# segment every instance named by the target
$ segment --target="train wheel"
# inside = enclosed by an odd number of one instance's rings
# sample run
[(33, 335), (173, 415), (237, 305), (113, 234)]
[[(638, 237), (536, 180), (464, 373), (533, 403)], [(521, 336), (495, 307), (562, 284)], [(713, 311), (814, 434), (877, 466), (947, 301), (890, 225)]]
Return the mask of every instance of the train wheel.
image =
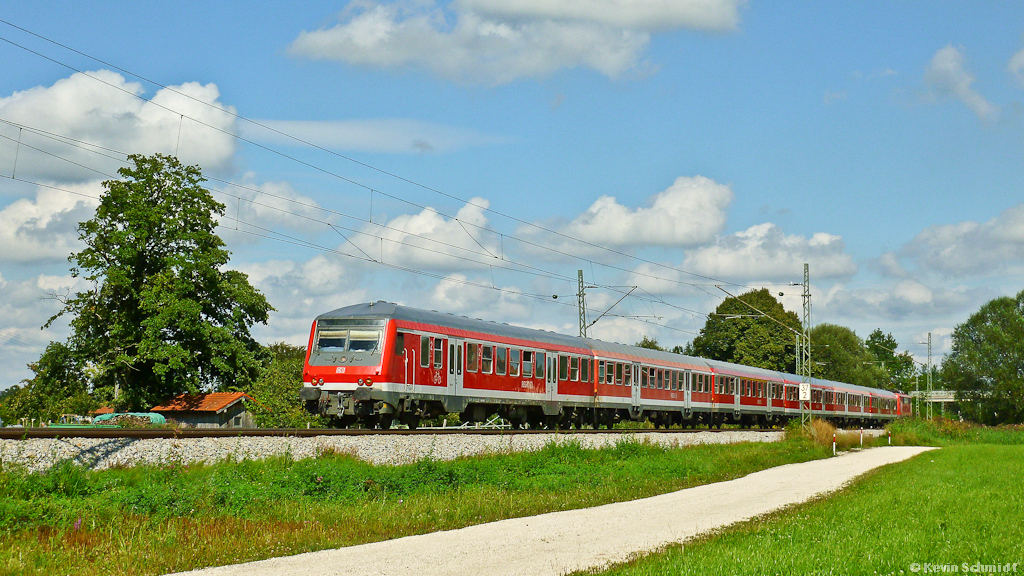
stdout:
[(420, 423), (420, 417), (414, 415), (405, 419), (404, 422), (411, 431), (417, 429)]
[(381, 430), (387, 430), (391, 428), (393, 421), (393, 416), (389, 414), (387, 415), (381, 415), (379, 418), (379, 425)]

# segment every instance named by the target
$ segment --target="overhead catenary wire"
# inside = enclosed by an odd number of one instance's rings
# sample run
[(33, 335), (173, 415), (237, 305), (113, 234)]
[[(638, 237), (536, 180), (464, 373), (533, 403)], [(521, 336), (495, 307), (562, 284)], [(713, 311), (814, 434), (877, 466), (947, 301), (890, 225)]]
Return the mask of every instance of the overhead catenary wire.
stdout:
[[(179, 91), (161, 83), (103, 60), (0, 18), (1, 23), (119, 71), (254, 125), (294, 141), (423, 189), (544, 232), (554, 235), (617, 255), (691, 276), (719, 283), (745, 287), (745, 285), (681, 269), (582, 239), (473, 202), (361, 161), (272, 127)], [(133, 92), (112, 84), (65, 63), (24, 46), (4, 37), (0, 37), (5, 42), (59, 65), (157, 106), (254, 146), (368, 190), (372, 195), (373, 191), (424, 210), (424, 206), (369, 186), (277, 150), (184, 114)], [(508, 237), (513, 240), (593, 263), (591, 259), (569, 254), (513, 236)], [(501, 234), (486, 227), (467, 222), (471, 226)], [(691, 284), (680, 280), (659, 278), (664, 280), (682, 284)], [(631, 273), (635, 272), (611, 266)], [(454, 215), (446, 217), (457, 219)]]
[[(355, 255), (266, 228), (250, 222), (234, 219), (228, 216), (222, 216), (222, 218), (258, 230), (258, 232), (241, 228), (231, 228), (217, 223), (217, 227), (230, 231), (256, 236), (271, 240), (309, 248), (324, 252), (373, 263), (393, 269), (432, 278), (438, 281), (470, 286), (519, 296), (568, 307), (575, 307), (575, 305), (554, 300), (545, 294), (535, 294), (471, 281), (467, 279), (454, 278), (448, 275), (421, 270), (415, 268), (380, 261), (364, 256)], [(93, 199), (99, 201), (100, 197), (26, 179), (2, 176), (9, 179)], [(674, 331), (693, 334), (693, 332), (625, 315), (608, 314), (610, 316), (650, 324)], [(598, 310), (588, 309), (590, 313)], [(98, 173), (103, 173), (91, 168)]]
[[(494, 264), (431, 249), (406, 242), (372, 234), (362, 230), (339, 226), (330, 222), (257, 201), (253, 199), (231, 194), (223, 190), (214, 189), (210, 191), (258, 206), (328, 226), (371, 260), (375, 261), (363, 249), (340, 232), (339, 228), (377, 240), (389, 242), (462, 260), (475, 264), (491, 266), (492, 274)], [(256, 188), (217, 178), (204, 176), (204, 178), (275, 198), (296, 203), (302, 206), (319, 210), (364, 222), (408, 236), (462, 250), (479, 255), (483, 254), (446, 242), (377, 223), (373, 223), (361, 218), (261, 190)], [(128, 154), (111, 148), (102, 147), (49, 132), (39, 130), (41, 135), (125, 164)], [(521, 270), (498, 264), (498, 269), (522, 273), (532, 273), (536, 276), (567, 282), (573, 282), (571, 277), (502, 257), (501, 260), (525, 269)], [(109, 178), (116, 178), (116, 176), (68, 159), (56, 154), (31, 145), (26, 145), (31, 149)], [(696, 316), (706, 316), (706, 314), (667, 302), (663, 298), (649, 299), (638, 296), (633, 296), (639, 299), (662, 304)], [(102, 149), (124, 157), (124, 159), (97, 152), (85, 146)], [(0, 122), (26, 128), (34, 132), (38, 129), (1, 119)], [(617, 286), (594, 286), (622, 293)], [(486, 255), (496, 258), (489, 250)], [(11, 139), (6, 136), (0, 134), (0, 138)], [(652, 307), (652, 316), (656, 316)]]

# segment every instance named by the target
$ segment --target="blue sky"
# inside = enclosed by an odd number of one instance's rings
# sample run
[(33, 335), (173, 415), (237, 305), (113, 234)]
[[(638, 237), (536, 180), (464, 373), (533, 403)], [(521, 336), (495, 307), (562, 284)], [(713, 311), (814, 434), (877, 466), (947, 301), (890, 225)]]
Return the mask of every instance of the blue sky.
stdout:
[[(88, 288), (68, 275), (67, 255), (78, 248), (73, 225), (90, 215), (96, 202), (32, 183), (98, 195), (101, 176), (16, 144), (20, 125), (22, 142), (109, 174), (117, 162), (34, 134), (36, 128), (124, 152), (175, 153), (213, 177), (247, 187), (209, 182), (243, 230), (271, 229), (329, 249), (324, 251), (235, 232), (227, 219), (221, 232), (234, 254), (231, 266), (245, 271), (279, 311), (257, 333), (262, 341), (303, 342), (313, 316), (341, 305), (378, 299), (573, 333), (577, 319), (570, 303), (577, 268), (599, 287), (587, 291), (595, 317), (634, 285), (640, 287), (591, 330), (597, 338), (630, 343), (647, 334), (669, 345), (686, 343), (724, 296), (715, 283), (731, 291), (770, 285), (790, 310), (799, 307), (797, 290), (784, 285), (801, 279), (803, 262), (810, 262), (815, 320), (851, 326), (863, 337), (879, 326), (920, 358), (926, 333), (933, 332), (937, 354), (947, 350), (949, 332), (988, 299), (1021, 290), (1024, 255), (1024, 117), (1024, 5), (998, 2), (775, 3), (704, 0), (694, 2), (598, 0), (581, 9), (575, 2), (527, 0), (302, 3), (264, 6), (197, 3), (7, 2), (0, 19), (192, 96), (190, 100), (1, 23), (0, 37), (89, 73), (85, 76), (3, 41), (0, 46), (0, 154), (0, 364), (6, 367), (0, 388), (17, 382), (48, 340), (67, 337), (66, 324), (38, 330), (57, 306), (44, 295)], [(298, 144), (223, 112), (224, 108), (337, 153)], [(202, 126), (195, 119), (256, 142), (269, 151)], [(405, 270), (341, 256), (337, 252), (366, 255)], [(164, 109), (129, 95), (124, 90), (155, 99)]]

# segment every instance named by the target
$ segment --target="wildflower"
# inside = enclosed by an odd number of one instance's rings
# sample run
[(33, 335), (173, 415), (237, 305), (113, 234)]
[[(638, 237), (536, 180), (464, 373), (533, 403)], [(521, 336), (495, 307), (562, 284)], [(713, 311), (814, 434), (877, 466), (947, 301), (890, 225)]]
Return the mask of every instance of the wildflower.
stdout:
[(74, 524), (74, 530), (77, 531), (80, 529), (82, 523), (82, 519), (83, 518), (79, 517)]

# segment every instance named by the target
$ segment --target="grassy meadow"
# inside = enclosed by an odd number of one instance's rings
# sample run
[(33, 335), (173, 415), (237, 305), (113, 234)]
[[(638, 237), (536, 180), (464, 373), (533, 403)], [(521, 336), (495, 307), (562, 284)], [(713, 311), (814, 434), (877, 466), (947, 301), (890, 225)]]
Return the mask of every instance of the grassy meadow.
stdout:
[[(930, 434), (933, 441), (945, 443), (945, 447), (871, 472), (837, 494), (759, 518), (605, 571), (602, 576), (777, 574), (911, 574), (929, 565), (956, 565), (961, 573), (977, 563), (990, 566), (1018, 562), (1017, 572), (1024, 572), (1024, 487), (1024, 434), (1013, 430), (938, 431), (927, 422), (922, 426), (908, 426), (905, 430)], [(969, 441), (978, 437), (1003, 441), (998, 444), (976, 444)]]
[(632, 440), (601, 450), (585, 450), (574, 444), (550, 445), (539, 451), (475, 457), (448, 462), (427, 460), (404, 466), (373, 466), (344, 454), (324, 454), (315, 459), (293, 460), (287, 458), (188, 466), (175, 463), (91, 472), (65, 462), (45, 473), (30, 474), (15, 468), (0, 472), (0, 574), (154, 574), (239, 562), (395, 538), (510, 518), (636, 499), (692, 486), (735, 478), (764, 468), (830, 456), (830, 449), (796, 437), (777, 443), (697, 446), (667, 449)]

